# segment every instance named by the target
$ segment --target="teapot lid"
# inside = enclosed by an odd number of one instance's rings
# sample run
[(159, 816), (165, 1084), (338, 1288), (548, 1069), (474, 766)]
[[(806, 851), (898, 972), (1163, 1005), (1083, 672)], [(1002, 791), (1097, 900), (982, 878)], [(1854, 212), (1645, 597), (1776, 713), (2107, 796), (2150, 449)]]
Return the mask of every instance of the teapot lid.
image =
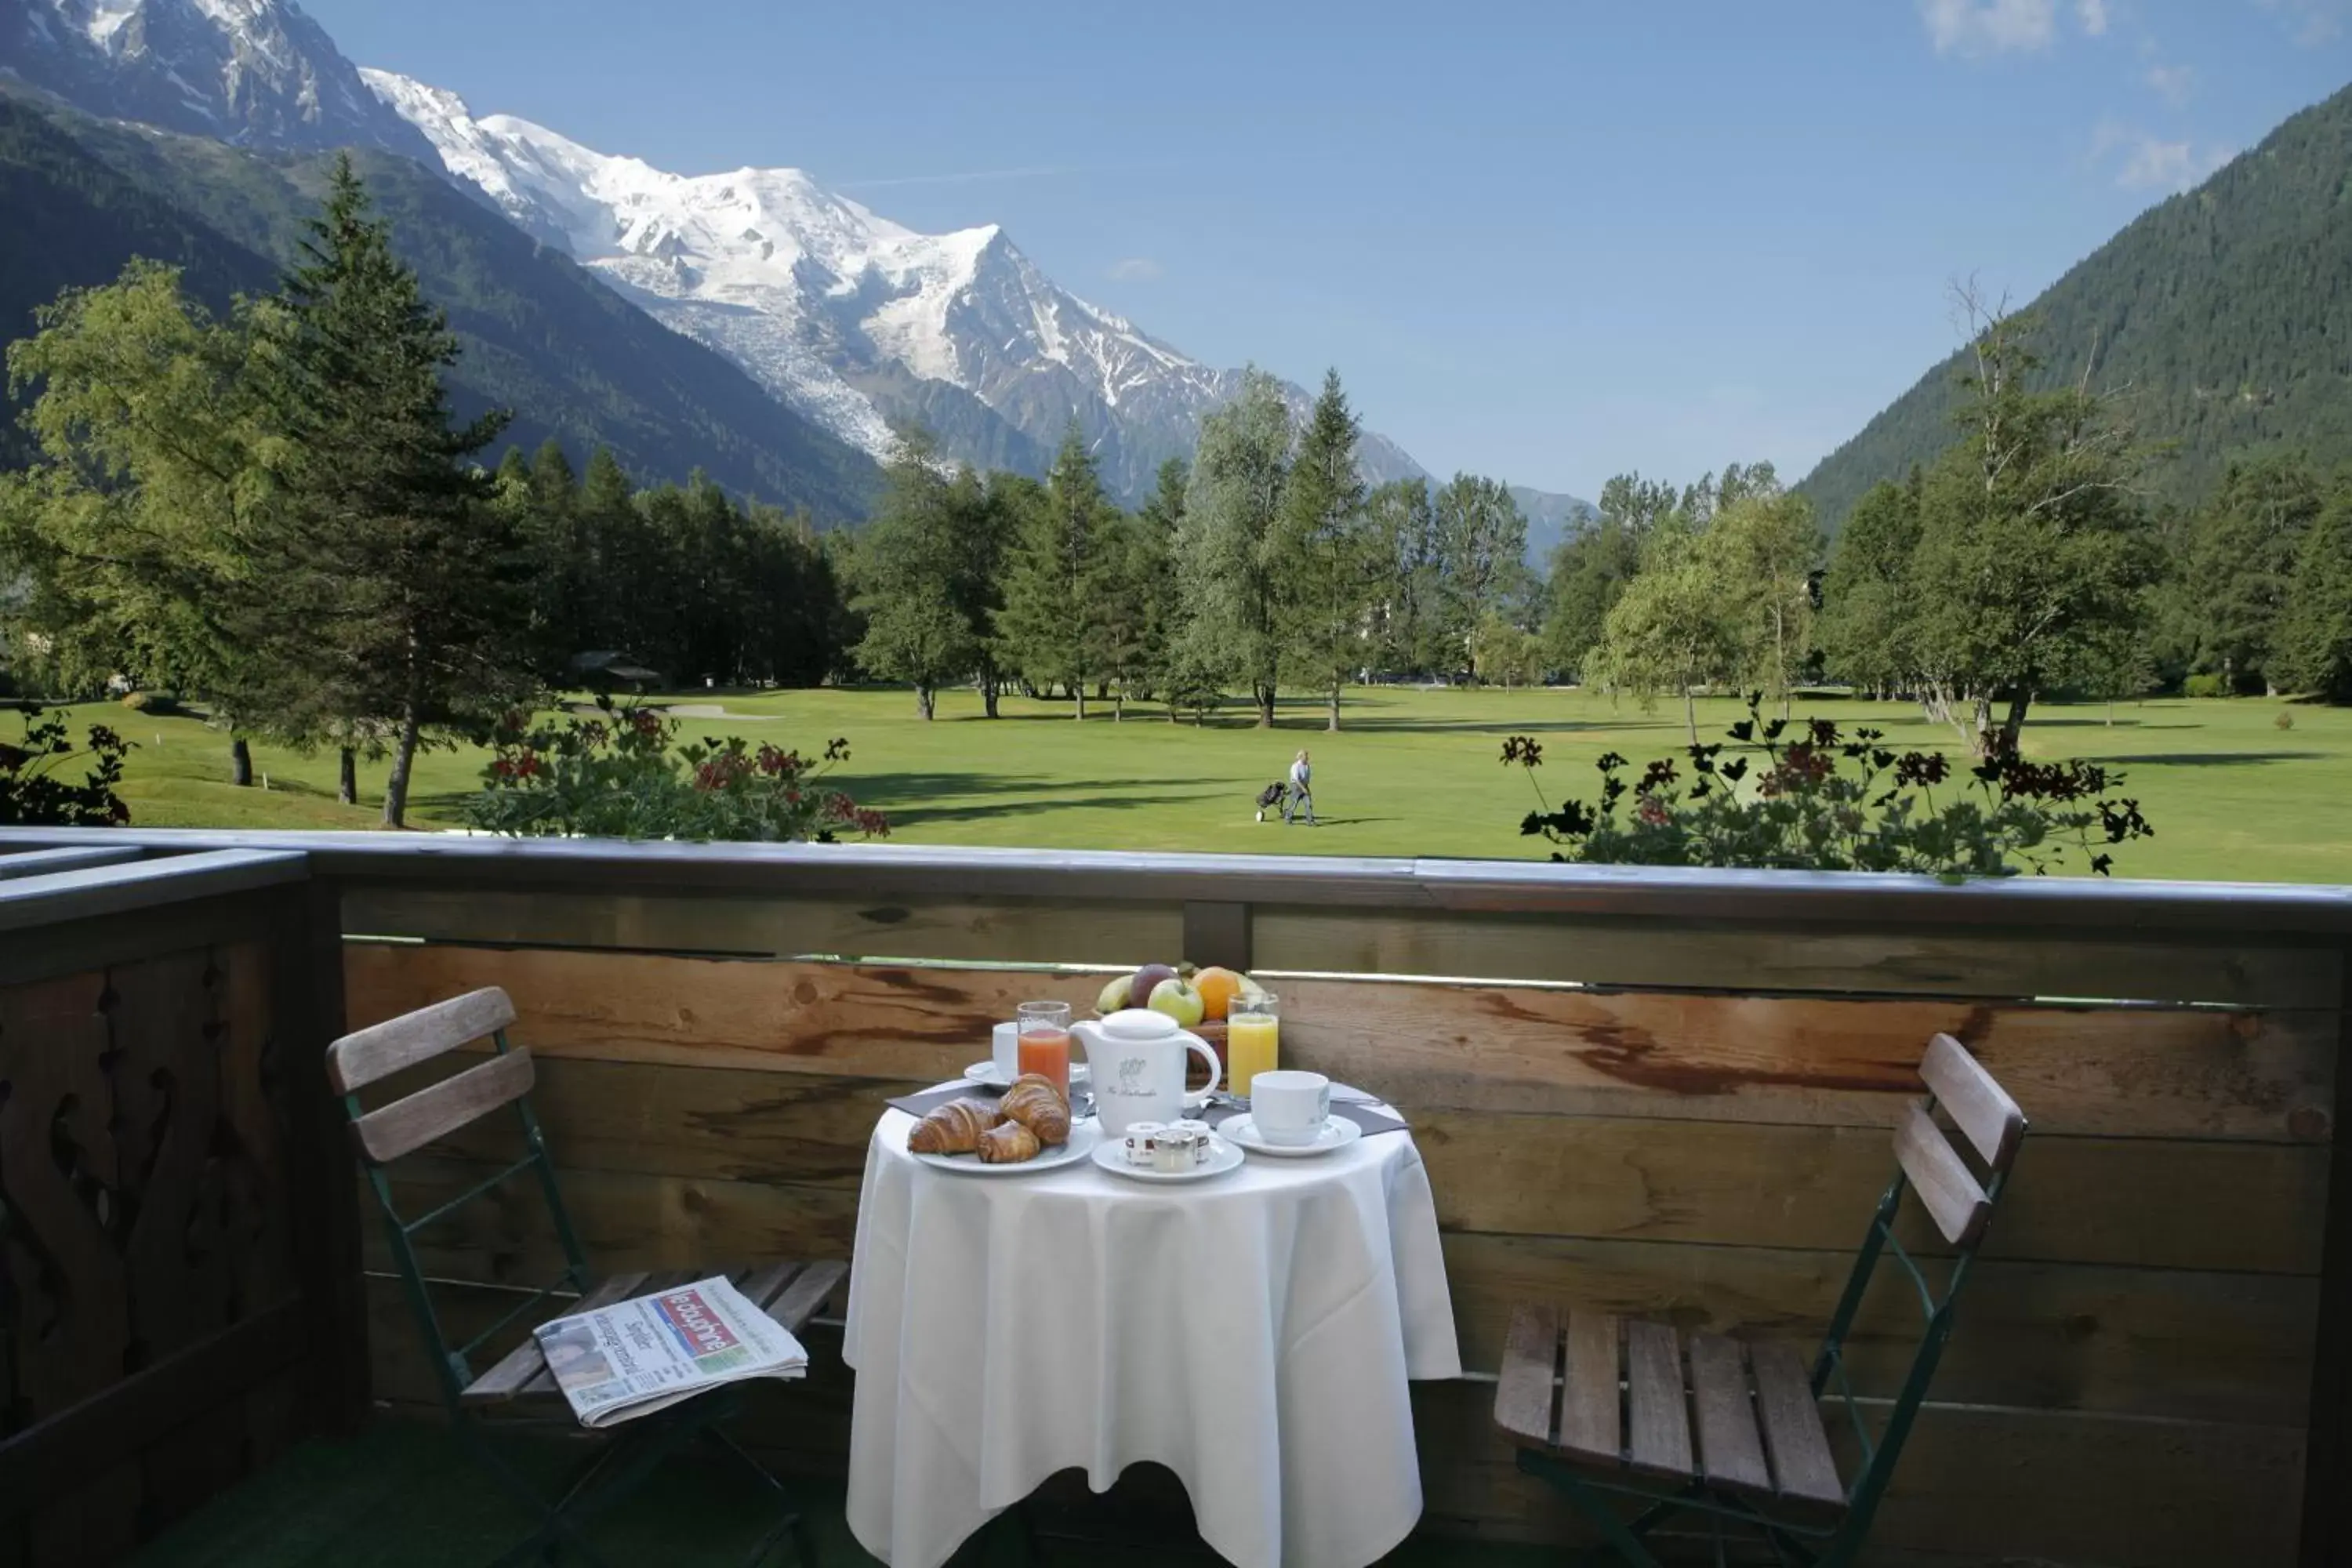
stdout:
[(1116, 1037), (1133, 1039), (1149, 1039), (1172, 1036), (1181, 1032), (1181, 1026), (1174, 1018), (1151, 1008), (1125, 1008), (1108, 1014), (1101, 1021), (1106, 1032)]

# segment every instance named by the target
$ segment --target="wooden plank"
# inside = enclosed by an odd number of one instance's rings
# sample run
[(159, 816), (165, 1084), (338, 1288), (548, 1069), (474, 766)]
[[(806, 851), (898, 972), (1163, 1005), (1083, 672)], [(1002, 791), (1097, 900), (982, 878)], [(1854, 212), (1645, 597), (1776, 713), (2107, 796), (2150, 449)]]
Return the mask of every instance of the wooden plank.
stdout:
[(1625, 1324), (1626, 1347), (1628, 1464), (1636, 1470), (1668, 1479), (1687, 1479), (1694, 1474), (1683, 1370), (1677, 1335), (1671, 1324), (1635, 1320)]
[(730, 1281), (753, 1305), (765, 1310), (773, 1298), (804, 1266), (796, 1261), (783, 1261), (770, 1264), (761, 1268), (740, 1271), (740, 1276), (730, 1275)]
[(288, 898), (285, 889), (266, 889), (184, 903), (175, 903), (10, 932), (0, 945), (0, 985), (11, 985), (58, 975), (83, 973), (175, 951), (252, 939), (267, 931), (271, 910)]
[(516, 1047), (366, 1114), (352, 1123), (352, 1138), (363, 1156), (375, 1165), (388, 1163), (530, 1093), (534, 1080), (532, 1059), (527, 1048)]
[(2212, 942), (2170, 934), (2123, 940), (2064, 931), (1938, 930), (1893, 923), (1843, 930), (1764, 921), (1739, 922), (1696, 918), (1580, 917), (1260, 905), (1252, 913), (1255, 964), (1265, 971), (1564, 982), (1627, 988), (1684, 987), (1750, 993), (1863, 993), (1986, 1000), (2063, 996), (2275, 1007), (2333, 1007), (2342, 960), (2327, 947), (2258, 941)]
[(1767, 1342), (1749, 1346), (1764, 1439), (1771, 1457), (1772, 1484), (1780, 1495), (1798, 1502), (1830, 1507), (1842, 1506), (1845, 1494), (1822, 1425), (1822, 1409), (1811, 1394), (1808, 1371), (1796, 1348), (1785, 1342)]
[[(1285, 1058), (1372, 1089), (1412, 1109), (1580, 1114), (1890, 1127), (1901, 1099), (1916, 1093), (1918, 1051), (1939, 1030), (1965, 1042), (2028, 1107), (2043, 1132), (2325, 1143), (2332, 1128), (2336, 1077), (2335, 1014), (1981, 1006), (1946, 1002), (1749, 998), (1286, 980)], [(480, 984), (505, 985), (521, 1015), (515, 1034), (540, 1054), (936, 1081), (984, 1054), (989, 1029), (1024, 1000), (1053, 996), (1088, 1008), (1098, 985), (1087, 975), (701, 960), (662, 956), (351, 944), (345, 968), (354, 1018), (385, 1018)]]
[(1539, 1447), (1551, 1447), (1555, 1441), (1555, 1377), (1559, 1357), (1560, 1327), (1557, 1311), (1547, 1304), (1521, 1304), (1514, 1309), (1503, 1347), (1493, 1409), (1496, 1425), (1517, 1439)]
[(1721, 1336), (1701, 1333), (1690, 1337), (1688, 1357), (1701, 1473), (1707, 1480), (1744, 1490), (1768, 1495), (1773, 1489), (1759, 1439), (1758, 1424), (1740, 1344)]
[(1931, 1038), (1921, 1066), (1921, 1077), (1946, 1112), (1994, 1173), (2006, 1172), (2024, 1134), (2027, 1121), (2015, 1101), (1956, 1039), (1940, 1032)]
[[(583, 1247), (600, 1268), (668, 1270), (708, 1268), (712, 1259), (751, 1258), (843, 1258), (849, 1256), (855, 1235), (856, 1194), (837, 1189), (751, 1182), (713, 1182), (561, 1169), (558, 1179)], [(415, 1244), (431, 1278), (535, 1287), (559, 1271), (564, 1263), (542, 1200), (528, 1181), (509, 1181), (417, 1235)], [(403, 1213), (421, 1213), (481, 1181), (497, 1168), (426, 1152), (388, 1170)], [(367, 1241), (367, 1268), (390, 1272), (389, 1247), (372, 1233)]]
[(1911, 1106), (1896, 1131), (1895, 1150), (1913, 1189), (1947, 1240), (1956, 1247), (1967, 1247), (1980, 1235), (1991, 1210), (1983, 1190), (1953, 1149), (1948, 1138), (1920, 1105)]
[(313, 1338), (302, 1384), (306, 1405), (303, 1430), (338, 1436), (354, 1433), (367, 1417), (371, 1325), (361, 1274), (361, 1202), (358, 1163), (351, 1155), (345, 1117), (320, 1067), (328, 1043), (346, 1032), (341, 947), (340, 891), (331, 879), (318, 879), (274, 899), (268, 917), (274, 1056), (283, 1065), (289, 1226), (300, 1239), (294, 1263)]
[[(1416, 1142), (1427, 1163), (1443, 1226), (1454, 1230), (1851, 1250), (1895, 1168), (1889, 1134), (1896, 1104), (1884, 1127), (1867, 1128), (1426, 1110), (1408, 1106)], [(1984, 1256), (2164, 1268), (2317, 1275), (2330, 1151), (2315, 1145), (2163, 1139), (2067, 1138), (2036, 1133), (2030, 1178), (2012, 1183), (1984, 1240)], [(680, 1085), (700, 1115), (734, 1138), (739, 1121), (724, 1110), (728, 1085)], [(1946, 1253), (1949, 1247), (1911, 1205), (1896, 1234), (1916, 1252)], [(798, 1126), (813, 1137), (832, 1137), (862, 1161), (864, 1123), (822, 1131), (814, 1109), (795, 1107)], [(643, 1159), (688, 1166), (675, 1138), (654, 1132)], [(606, 1120), (590, 1107), (589, 1126)], [(841, 1108), (845, 1125), (858, 1107)]]
[(778, 958), (814, 955), (875, 961), (907, 960), (1132, 966), (1185, 957), (1181, 905), (1086, 898), (920, 899), (876, 895), (800, 897), (569, 891), (555, 897), (503, 875), (473, 886), (440, 887), (364, 881), (349, 885), (345, 930), (354, 934), (414, 937), (452, 942)]
[(0, 1442), (0, 1518), (17, 1517), (33, 1506), (134, 1456), (193, 1417), (214, 1411), (296, 1361), (304, 1347), (299, 1314), (292, 1301), (267, 1306), (222, 1331), (177, 1352)]
[[(2287, 1278), (1978, 1259), (1932, 1392), (1951, 1402), (2299, 1426), (2305, 1418), (2318, 1315), (2318, 1281)], [(1549, 1300), (1570, 1309), (1571, 1322), (1585, 1310), (1670, 1318), (1685, 1328), (1751, 1339), (1819, 1340), (1850, 1272), (1853, 1251), (1705, 1247), (1608, 1240), (1449, 1234), (1442, 1237), (1464, 1366), (1476, 1372), (1496, 1367), (1511, 1308), (1522, 1300)], [(1848, 1367), (1861, 1393), (1891, 1397), (1910, 1366), (1921, 1328), (1918, 1301), (1891, 1266), (1865, 1300), (1848, 1347)]]
[(482, 1038), (515, 1023), (515, 1008), (504, 992), (493, 984), (430, 1003), (354, 1031), (335, 1041), (327, 1051), (327, 1069), (331, 1084), (338, 1093), (349, 1093), (457, 1047)]
[(519, 1324), (524, 1337), (503, 1358), (461, 1392), (461, 1402), (469, 1405), (499, 1404), (533, 1392), (552, 1392), (553, 1386), (533, 1331), (540, 1323), (588, 1311), (641, 1294), (648, 1276), (639, 1271), (612, 1275), (592, 1286), (575, 1303), (551, 1303), (547, 1315), (534, 1322)]
[(848, 1278), (849, 1265), (835, 1258), (812, 1263), (768, 1308), (772, 1316), (796, 1335), (803, 1333), (814, 1315), (835, 1299)]
[(25, 850), (0, 849), (0, 879), (13, 879), (133, 861), (142, 858), (143, 851), (136, 846), (90, 846), (85, 847)]
[(1204, 901), (1195, 900), (1183, 904), (1182, 953), (1186, 959), (1203, 967), (1217, 965), (1246, 973), (1253, 963), (1252, 907), (1245, 902)]
[(1569, 1312), (1563, 1362), (1563, 1384), (1559, 1447), (1562, 1451), (1596, 1463), (1618, 1462), (1622, 1458), (1621, 1415), (1622, 1402), (1620, 1371), (1622, 1331), (1619, 1318), (1608, 1313), (1580, 1309)]

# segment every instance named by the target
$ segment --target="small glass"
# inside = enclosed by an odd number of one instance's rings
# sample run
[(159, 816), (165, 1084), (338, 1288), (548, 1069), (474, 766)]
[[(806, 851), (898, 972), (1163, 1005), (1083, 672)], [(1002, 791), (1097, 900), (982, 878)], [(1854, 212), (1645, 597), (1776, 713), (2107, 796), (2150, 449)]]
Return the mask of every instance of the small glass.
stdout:
[(1269, 992), (1234, 998), (1227, 1016), (1226, 1067), (1231, 1094), (1247, 1100), (1252, 1081), (1257, 1072), (1275, 1070), (1278, 1066), (1278, 998)]
[(1036, 1073), (1050, 1079), (1067, 1100), (1070, 1092), (1071, 1006), (1064, 1001), (1042, 1001), (1019, 1004), (1016, 1014), (1018, 1070), (1023, 1075)]

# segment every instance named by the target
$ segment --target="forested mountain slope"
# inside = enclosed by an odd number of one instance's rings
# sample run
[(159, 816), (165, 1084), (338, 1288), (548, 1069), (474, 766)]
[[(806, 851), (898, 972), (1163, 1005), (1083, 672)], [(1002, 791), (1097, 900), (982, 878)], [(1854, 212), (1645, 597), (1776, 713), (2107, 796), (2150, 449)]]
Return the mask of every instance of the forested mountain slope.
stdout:
[[(2352, 88), (2294, 117), (2194, 190), (2170, 198), (2140, 216), (2032, 301), (2042, 325), (2036, 341), (2046, 381), (2080, 377), (2088, 364), (2095, 384), (2126, 391), (2125, 407), (2145, 436), (2173, 448), (2148, 474), (2158, 496), (2186, 501), (2209, 492), (2231, 456), (2262, 449), (2304, 453), (2327, 468), (2352, 458)], [(1821, 463), (1801, 485), (1832, 528), (1874, 482), (1898, 479), (1951, 442), (1961, 357), (1956, 353)]]

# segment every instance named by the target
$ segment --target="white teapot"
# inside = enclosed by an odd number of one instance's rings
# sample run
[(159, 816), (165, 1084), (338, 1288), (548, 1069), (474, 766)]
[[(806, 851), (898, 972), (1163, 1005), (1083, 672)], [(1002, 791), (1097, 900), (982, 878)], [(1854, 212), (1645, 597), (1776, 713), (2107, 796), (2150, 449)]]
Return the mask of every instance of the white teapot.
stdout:
[(1210, 1067), (1209, 1090), (1213, 1092), (1221, 1081), (1221, 1065), (1212, 1047), (1163, 1014), (1144, 1007), (1115, 1011), (1100, 1020), (1076, 1020), (1071, 1031), (1085, 1046), (1096, 1111), (1105, 1136), (1116, 1139), (1134, 1121), (1172, 1121), (1183, 1115), (1187, 1053), (1197, 1053)]

